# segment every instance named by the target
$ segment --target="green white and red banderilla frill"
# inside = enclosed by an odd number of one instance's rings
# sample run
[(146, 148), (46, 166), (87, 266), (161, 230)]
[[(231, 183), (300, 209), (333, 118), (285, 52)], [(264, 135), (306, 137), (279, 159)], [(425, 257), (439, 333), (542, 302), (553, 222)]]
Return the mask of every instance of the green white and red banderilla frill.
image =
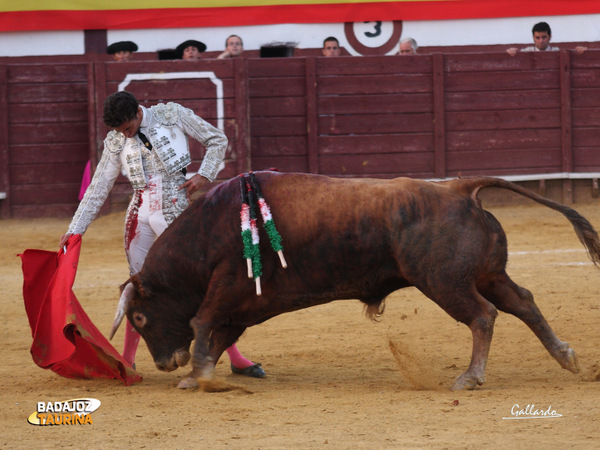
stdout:
[(250, 172), (251, 189), (256, 192), (259, 207), (263, 221), (264, 226), (270, 241), (272, 249), (278, 254), (282, 267), (287, 269), (287, 263), (284, 257), (283, 252), (282, 239), (276, 228), (269, 206), (263, 196), (258, 183), (253, 172)]
[(242, 237), (244, 248), (244, 256), (247, 262), (248, 277), (255, 279), (257, 295), (261, 295), (260, 277), (262, 274), (262, 266), (260, 258), (259, 239), (258, 230), (256, 222), (256, 211), (254, 197), (251, 191), (250, 184), (247, 182), (246, 177), (242, 177), (240, 184), (242, 200), (242, 206), (240, 214), (241, 219)]
[(277, 252), (283, 267), (286, 268), (287, 264), (283, 255), (282, 239), (276, 228), (268, 205), (261, 192), (253, 173), (240, 175), (240, 185), (242, 205), (240, 213), (241, 223), (242, 239), (244, 248), (243, 253), (247, 263), (248, 277), (255, 279), (257, 295), (261, 295), (260, 277), (262, 274), (262, 265), (259, 244), (259, 236), (257, 222), (256, 207), (259, 207), (265, 228), (270, 240), (273, 250)]

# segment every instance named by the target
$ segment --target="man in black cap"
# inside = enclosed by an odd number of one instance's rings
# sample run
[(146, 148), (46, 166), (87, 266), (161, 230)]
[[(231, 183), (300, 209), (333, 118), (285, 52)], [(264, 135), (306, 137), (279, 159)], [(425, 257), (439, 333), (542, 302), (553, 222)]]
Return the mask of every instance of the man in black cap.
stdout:
[(130, 41), (120, 41), (114, 43), (107, 47), (107, 54), (112, 54), (115, 61), (129, 61), (132, 53), (138, 50), (138, 46), (134, 42)]
[(200, 41), (194, 40), (187, 40), (180, 44), (176, 48), (176, 52), (179, 58), (186, 60), (196, 60), (200, 59), (201, 55), (206, 49), (206, 45)]

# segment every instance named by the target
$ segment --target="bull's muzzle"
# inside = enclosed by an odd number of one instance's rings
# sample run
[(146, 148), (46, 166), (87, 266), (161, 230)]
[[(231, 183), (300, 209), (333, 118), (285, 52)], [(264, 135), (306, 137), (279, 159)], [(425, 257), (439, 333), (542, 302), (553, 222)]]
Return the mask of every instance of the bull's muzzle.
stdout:
[(177, 349), (173, 354), (169, 360), (165, 361), (155, 361), (155, 364), (158, 369), (162, 371), (170, 372), (175, 370), (179, 367), (185, 366), (189, 361), (191, 356), (189, 352), (185, 349)]

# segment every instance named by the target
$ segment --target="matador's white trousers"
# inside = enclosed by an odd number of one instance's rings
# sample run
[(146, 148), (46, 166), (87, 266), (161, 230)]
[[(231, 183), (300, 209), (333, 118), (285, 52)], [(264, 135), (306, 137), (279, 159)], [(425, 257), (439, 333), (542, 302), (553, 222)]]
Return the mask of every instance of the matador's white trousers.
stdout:
[[(148, 183), (145, 189), (135, 191), (127, 212), (125, 230), (125, 248), (131, 275), (136, 274), (141, 270), (148, 252), (154, 242), (164, 231), (168, 225), (164, 217), (162, 207), (162, 178), (159, 174), (148, 177)], [(123, 356), (130, 364), (134, 364), (135, 356), (140, 336), (127, 319)]]

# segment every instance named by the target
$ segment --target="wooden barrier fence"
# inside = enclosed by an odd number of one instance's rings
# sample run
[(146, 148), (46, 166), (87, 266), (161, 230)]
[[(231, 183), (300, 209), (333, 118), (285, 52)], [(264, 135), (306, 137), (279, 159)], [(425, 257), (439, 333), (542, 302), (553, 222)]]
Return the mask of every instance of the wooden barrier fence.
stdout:
[[(332, 176), (389, 178), (399, 176), (436, 179), (465, 175), (496, 175), (523, 181), (542, 180), (537, 186), (542, 190), (548, 179), (555, 187), (551, 194), (568, 203), (596, 195), (600, 158), (597, 137), (600, 131), (600, 51), (592, 50), (581, 55), (565, 50), (558, 52), (520, 54), (513, 58), (503, 52), (481, 53), (440, 53), (403, 57), (338, 57), (249, 58), (230, 60), (109, 62), (79, 58), (46, 58), (41, 62), (0, 60), (0, 217), (65, 216), (74, 212), (85, 162), (97, 163), (107, 130), (101, 122), (103, 99), (120, 88), (132, 91), (144, 105), (170, 101), (182, 103), (225, 132), (230, 142), (221, 180), (245, 171), (275, 167), (283, 171), (313, 172)], [(121, 176), (108, 202), (115, 208), (126, 202), (131, 189)], [(202, 145), (192, 143), (192, 171), (198, 166), (203, 154)], [(574, 192), (582, 185), (586, 194)]]

